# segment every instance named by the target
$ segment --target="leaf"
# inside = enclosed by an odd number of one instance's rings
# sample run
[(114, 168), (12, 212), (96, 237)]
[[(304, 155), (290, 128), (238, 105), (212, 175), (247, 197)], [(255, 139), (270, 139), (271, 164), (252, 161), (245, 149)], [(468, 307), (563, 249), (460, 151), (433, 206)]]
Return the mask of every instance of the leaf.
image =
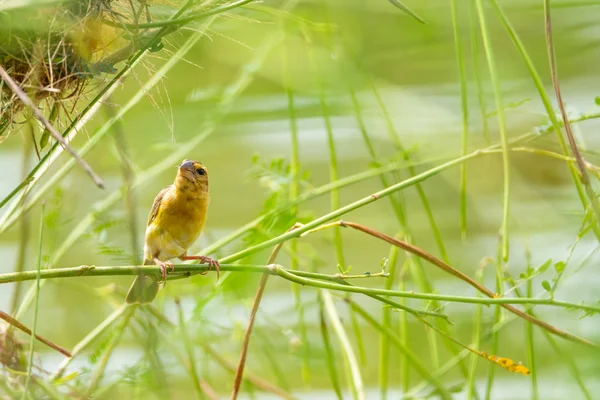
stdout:
[[(516, 109), (517, 108), (523, 104), (528, 102), (532, 99), (528, 98), (527, 98), (516, 102), (511, 102), (507, 104), (504, 106), (504, 110)], [(496, 116), (498, 112), (496, 111), (498, 110), (494, 110), (487, 114), (486, 113), (486, 118), (490, 118)]]
[(542, 282), (542, 286), (546, 291), (551, 292), (551, 286), (547, 280), (545, 280)]
[(78, 377), (81, 374), (77, 371), (76, 371), (63, 377), (61, 377), (53, 381), (53, 384), (56, 385), (60, 385), (68, 382)]
[(542, 273), (546, 271), (552, 263), (552, 259), (548, 259), (547, 261), (538, 268), (537, 272), (541, 274)]
[(566, 266), (564, 262), (562, 261), (555, 263), (555, 268), (556, 272), (560, 274), (561, 273), (563, 272)]
[(594, 100), (596, 105), (600, 105), (600, 96), (596, 96)]
[(425, 21), (398, 0), (388, 0), (392, 5), (414, 18), (418, 21), (424, 24), (426, 23)]

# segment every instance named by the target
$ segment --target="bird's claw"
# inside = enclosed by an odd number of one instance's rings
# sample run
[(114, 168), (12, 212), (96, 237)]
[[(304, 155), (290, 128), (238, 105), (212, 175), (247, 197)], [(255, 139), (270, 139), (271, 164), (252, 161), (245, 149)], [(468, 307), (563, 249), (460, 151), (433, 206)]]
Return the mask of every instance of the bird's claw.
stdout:
[(159, 265), (161, 272), (161, 276), (164, 282), (165, 280), (166, 282), (167, 273), (167, 269), (170, 269), (173, 273), (174, 269), (174, 265), (170, 262), (161, 262)]
[[(206, 256), (202, 256), (197, 260), (199, 260), (199, 264), (208, 264), (209, 266), (209, 270), (214, 269), (216, 269), (215, 270), (217, 274), (217, 279), (219, 279), (220, 273), (220, 266), (218, 260)], [(201, 274), (205, 274), (209, 271), (207, 271)]]

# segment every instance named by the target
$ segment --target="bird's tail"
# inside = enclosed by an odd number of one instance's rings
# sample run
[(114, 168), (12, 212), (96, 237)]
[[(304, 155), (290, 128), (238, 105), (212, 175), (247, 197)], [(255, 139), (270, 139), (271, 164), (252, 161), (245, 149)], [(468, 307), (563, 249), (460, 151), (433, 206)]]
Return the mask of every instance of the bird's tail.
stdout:
[[(130, 287), (126, 297), (126, 303), (131, 304), (147, 304), (152, 302), (160, 289), (159, 284), (155, 279), (144, 274), (140, 273), (135, 279)], [(148, 264), (145, 260), (143, 265)]]

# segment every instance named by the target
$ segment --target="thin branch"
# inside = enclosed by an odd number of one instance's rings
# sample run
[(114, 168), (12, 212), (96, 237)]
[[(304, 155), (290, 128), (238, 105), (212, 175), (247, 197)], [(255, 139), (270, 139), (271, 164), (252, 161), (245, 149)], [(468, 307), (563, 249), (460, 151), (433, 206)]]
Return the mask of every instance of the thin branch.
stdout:
[[(4, 320), (9, 324), (14, 327), (31, 336), (32, 331), (20, 322), (5, 312), (0, 310), (0, 318)], [(71, 357), (72, 356), (70, 352), (62, 347), (41, 336), (36, 333), (34, 337), (39, 341), (54, 349), (67, 357)], [(37, 271), (32, 271), (34, 276), (33, 279), (36, 279), (35, 275), (37, 274)]]
[[(234, 382), (234, 384), (231, 395), (231, 400), (236, 400), (240, 389), (250, 339), (255, 319), (269, 276), (269, 271), (262, 274), (255, 297), (248, 325), (244, 337), (240, 357), (236, 371)], [(284, 242), (281, 242), (275, 246), (266, 264), (272, 264), (275, 260)], [(301, 225), (297, 223), (288, 230), (289, 231), (299, 228)]]
[[(440, 259), (420, 248), (409, 243), (381, 233), (363, 225), (351, 222), (339, 221), (336, 223), (331, 223), (311, 231), (303, 233), (305, 235), (311, 232), (333, 226), (350, 227), (392, 244), (425, 260), (446, 272), (464, 281), (482, 293), (491, 298), (500, 298), (494, 293), (478, 282), (456, 269), (447, 264)], [(561, 330), (522, 311), (508, 304), (502, 304), (502, 307), (545, 330), (569, 340), (579, 342), (588, 345), (597, 346), (591, 342)]]
[(70, 146), (64, 139), (60, 133), (55, 129), (25, 92), (19, 87), (9, 75), (4, 68), (0, 64), (0, 77), (5, 81), (7, 85), (21, 101), (25, 105), (31, 109), (34, 115), (45, 127), (50, 133), (72, 156), (89, 175), (98, 187), (104, 188), (104, 184), (102, 180), (92, 169)]
[[(485, 298), (424, 293), (409, 291), (400, 291), (349, 285), (337, 283), (339, 276), (335, 275), (329, 275), (297, 270), (293, 271), (276, 264), (266, 265), (220, 264), (220, 270), (241, 273), (268, 273), (307, 286), (372, 295), (377, 295), (476, 304), (532, 304), (552, 306), (595, 313), (600, 313), (600, 306), (572, 303), (546, 298), (515, 298), (503, 297)], [(40, 279), (71, 278), (95, 276), (135, 276), (141, 272), (147, 275), (160, 275), (160, 267), (151, 265), (137, 266), (84, 266), (79, 267), (48, 269), (40, 271)], [(210, 266), (194, 264), (175, 264), (174, 269), (175, 278), (170, 272), (168, 278), (180, 279), (210, 271)], [(14, 273), (0, 274), (0, 284), (21, 281), (36, 280), (36, 271), (27, 271), (20, 273)], [(442, 313), (436, 316), (445, 317)], [(365, 278), (370, 276), (365, 274)]]

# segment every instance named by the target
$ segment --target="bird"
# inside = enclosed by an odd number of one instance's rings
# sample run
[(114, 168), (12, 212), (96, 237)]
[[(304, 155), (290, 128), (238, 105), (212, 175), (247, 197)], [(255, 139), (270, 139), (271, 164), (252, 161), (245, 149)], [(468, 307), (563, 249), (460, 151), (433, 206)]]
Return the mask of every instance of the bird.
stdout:
[(166, 278), (168, 269), (174, 272), (174, 266), (169, 260), (176, 258), (183, 260), (198, 260), (200, 264), (205, 263), (216, 270), (218, 280), (219, 274), (219, 265), (218, 261), (207, 256), (187, 255), (188, 248), (198, 239), (207, 219), (207, 213), (210, 200), (208, 182), (208, 169), (201, 163), (194, 160), (184, 159), (178, 169), (174, 183), (162, 189), (155, 198), (149, 215), (145, 234), (144, 257), (144, 265), (156, 264), (160, 267), (162, 282), (155, 276), (140, 274), (135, 278), (126, 296), (126, 302), (130, 304), (147, 304), (153, 301)]

